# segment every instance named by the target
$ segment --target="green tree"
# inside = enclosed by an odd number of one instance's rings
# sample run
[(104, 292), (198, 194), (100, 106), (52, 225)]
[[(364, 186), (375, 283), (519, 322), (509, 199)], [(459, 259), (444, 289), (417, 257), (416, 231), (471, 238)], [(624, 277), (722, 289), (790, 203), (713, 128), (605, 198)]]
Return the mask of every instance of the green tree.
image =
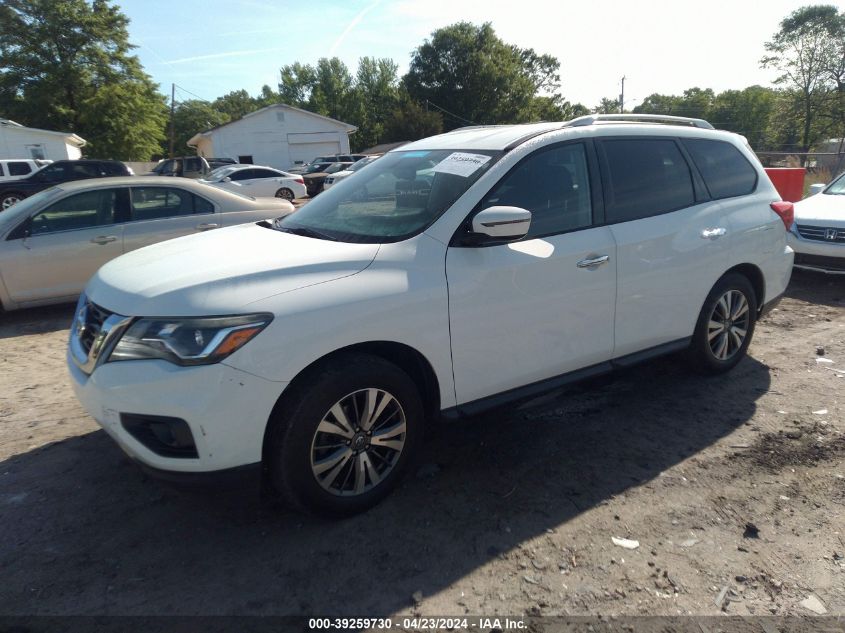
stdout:
[(836, 57), (841, 49), (842, 19), (836, 7), (831, 5), (812, 5), (795, 10), (780, 23), (780, 29), (765, 46), (768, 55), (761, 60), (761, 65), (766, 68), (775, 68), (780, 74), (774, 82), (796, 95), (800, 106), (801, 128), (801, 151), (807, 152), (818, 136), (818, 128), (815, 124), (820, 112), (830, 97), (832, 79), (829, 68), (836, 66)]
[(142, 160), (158, 151), (166, 123), (166, 104), (157, 87), (144, 72), (128, 40), (128, 18), (106, 0), (0, 0), (0, 111), (24, 125), (74, 132), (88, 140), (86, 154), (90, 156)]
[(383, 142), (413, 141), (443, 132), (444, 125), (442, 116), (439, 112), (429, 111), (411, 98), (404, 89), (400, 93), (398, 105), (386, 119)]
[(230, 120), (237, 120), (250, 113), (262, 107), (260, 100), (256, 98), (251, 97), (246, 90), (239, 90), (230, 92), (216, 99), (211, 103), (211, 107), (219, 112), (227, 115)]
[[(207, 102), (199, 100), (189, 100), (177, 104), (174, 114), (174, 148), (176, 156), (194, 153), (187, 147), (187, 141), (196, 134), (214, 127), (221, 125), (230, 121), (231, 117), (227, 114), (219, 111)], [(159, 150), (164, 155), (168, 154), (169, 139), (164, 139)]]
[(386, 122), (399, 103), (398, 76), (398, 65), (390, 59), (380, 59), (365, 57), (360, 59), (355, 79), (354, 98), (359, 110), (356, 114), (358, 130), (353, 138), (358, 149), (384, 142)]
[(548, 109), (549, 102), (534, 102), (537, 97), (550, 97), (552, 105), (559, 105), (554, 93), (559, 89), (558, 60), (551, 56), (537, 54), (532, 49), (522, 50), (501, 40), (489, 23), (478, 26), (464, 21), (438, 30), (413, 52), (409, 70), (402, 82), (413, 100), (441, 110), (447, 130), (471, 124), (513, 123), (529, 121), (537, 111)]
[(598, 114), (618, 114), (620, 109), (620, 103), (618, 99), (615, 99), (604, 97), (599, 104), (593, 108), (592, 112)]
[(717, 128), (735, 132), (745, 136), (755, 150), (772, 149), (772, 138), (771, 121), (777, 105), (778, 95), (773, 89), (757, 86), (752, 86), (741, 90), (728, 90), (718, 94), (715, 98), (711, 110), (706, 118)]

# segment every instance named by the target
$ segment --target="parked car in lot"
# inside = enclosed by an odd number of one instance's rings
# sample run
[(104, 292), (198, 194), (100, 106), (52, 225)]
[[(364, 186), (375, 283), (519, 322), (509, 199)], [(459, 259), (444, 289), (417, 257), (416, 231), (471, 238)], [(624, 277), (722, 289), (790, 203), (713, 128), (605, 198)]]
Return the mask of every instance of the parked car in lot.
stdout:
[(323, 184), (323, 190), (326, 190), (330, 188), (335, 184), (345, 179), (376, 160), (379, 156), (368, 156), (352, 164), (346, 169), (327, 176)]
[(6, 182), (20, 180), (39, 170), (44, 166), (54, 161), (43, 159), (2, 159), (0, 162), (0, 184)]
[[(130, 178), (111, 178), (65, 183), (33, 195), (0, 215), (0, 308), (7, 310), (75, 300), (90, 276), (104, 263), (124, 253), (171, 238), (236, 224), (280, 217), (294, 211), (289, 202), (272, 198), (256, 199), (201, 184), (193, 180), (157, 177), (134, 177)], [(219, 255), (225, 259), (225, 249)]]
[[(697, 370), (709, 373), (727, 372), (745, 356), (757, 320), (778, 302), (790, 279), (793, 255), (786, 242), (793, 204), (783, 202), (743, 138), (692, 118), (591, 115), (568, 122), (461, 129), (405, 145), (278, 222), (244, 225), (151, 246), (109, 262), (92, 278), (79, 302), (69, 340), (68, 363), (74, 389), (83, 405), (129, 455), (149, 469), (195, 477), (261, 465), (268, 481), (292, 504), (322, 514), (343, 515), (364, 510), (381, 500), (395, 485), (420, 448), (424, 426), (438, 416), (452, 420), (662, 354), (682, 351)], [(368, 184), (381, 177), (393, 183), (391, 197), (368, 198)]]
[(329, 175), (343, 171), (349, 168), (354, 163), (342, 162), (337, 162), (326, 165), (328, 166), (318, 165), (314, 166), (314, 170), (307, 170), (303, 177), (308, 196), (313, 197), (319, 194), (323, 189), (323, 185), (325, 180)]
[(795, 204), (795, 219), (789, 238), (789, 243), (795, 252), (795, 267), (832, 274), (845, 274), (845, 174), (842, 174), (819, 192)]
[(248, 195), (260, 197), (275, 197), (290, 200), (305, 197), (306, 189), (302, 176), (294, 175), (269, 167), (248, 165), (232, 165), (222, 167), (213, 171), (201, 182)]
[(205, 158), (198, 156), (187, 156), (161, 160), (148, 175), (190, 178), (194, 179), (198, 179), (203, 177), (210, 172), (213, 168)]
[(7, 183), (0, 183), (0, 211), (4, 211), (21, 200), (35, 193), (61, 183), (86, 179), (119, 176), (133, 176), (132, 170), (120, 161), (79, 159), (77, 160), (60, 160), (54, 162), (25, 178)]
[(368, 157), (368, 155), (362, 154), (338, 154), (334, 155), (319, 156), (315, 158), (307, 163), (294, 165), (288, 172), (298, 174), (305, 173), (316, 164), (326, 163), (345, 162), (351, 163)]

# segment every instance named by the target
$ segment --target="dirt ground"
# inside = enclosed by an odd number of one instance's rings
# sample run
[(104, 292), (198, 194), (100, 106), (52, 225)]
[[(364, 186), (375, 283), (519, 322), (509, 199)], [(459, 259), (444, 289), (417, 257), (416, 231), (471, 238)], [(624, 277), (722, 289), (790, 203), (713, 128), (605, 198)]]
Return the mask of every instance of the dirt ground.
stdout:
[[(706, 379), (688, 374), (677, 358), (662, 359), (594, 383), (551, 393), (521, 406), (436, 430), (427, 443), (421, 467), (385, 503), (364, 515), (334, 523), (301, 516), (262, 502), (252, 489), (228, 491), (176, 489), (143, 476), (82, 410), (72, 395), (64, 365), (66, 331), (73, 309), (68, 306), (0, 315), (0, 614), (290, 614), (364, 616), (417, 613), (426, 615), (561, 614), (813, 614), (801, 603), (845, 615), (845, 280), (797, 272), (781, 307), (759, 326), (748, 357), (730, 375)], [(636, 550), (615, 545), (611, 537), (638, 541)]]

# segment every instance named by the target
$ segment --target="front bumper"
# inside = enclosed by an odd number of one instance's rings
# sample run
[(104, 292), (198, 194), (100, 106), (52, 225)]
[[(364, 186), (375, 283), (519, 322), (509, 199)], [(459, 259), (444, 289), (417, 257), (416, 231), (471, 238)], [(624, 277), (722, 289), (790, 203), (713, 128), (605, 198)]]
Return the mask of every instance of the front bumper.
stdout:
[(788, 235), (788, 243), (796, 253), (794, 265), (798, 269), (812, 270), (832, 274), (845, 274), (845, 243), (829, 242), (818, 240), (808, 240), (790, 231)]
[[(133, 460), (155, 470), (186, 473), (205, 473), (242, 467), (260, 462), (265, 429), (275, 403), (287, 384), (263, 379), (220, 363), (202, 366), (182, 367), (160, 360), (145, 360), (105, 363), (97, 367), (90, 376), (79, 369), (68, 351), (67, 362), (73, 389), (85, 409)], [(124, 422), (131, 415), (152, 418), (178, 419), (186, 423), (196, 449), (195, 454), (175, 456), (159, 449), (136, 432), (131, 434)]]

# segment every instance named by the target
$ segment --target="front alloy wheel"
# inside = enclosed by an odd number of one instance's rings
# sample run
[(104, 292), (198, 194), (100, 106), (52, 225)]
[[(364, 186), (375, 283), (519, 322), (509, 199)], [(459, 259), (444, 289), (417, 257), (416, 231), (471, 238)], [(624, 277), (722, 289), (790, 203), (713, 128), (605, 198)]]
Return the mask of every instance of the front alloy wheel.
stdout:
[(341, 496), (361, 494), (371, 489), (393, 470), (404, 448), (406, 431), (406, 419), (403, 409), (395, 397), (386, 391), (375, 388), (367, 388), (349, 394), (333, 405), (322, 418), (313, 439), (311, 449), (311, 469), (320, 486), (330, 493)]
[(264, 467), (271, 484), (289, 504), (325, 516), (346, 516), (369, 509), (388, 495), (412, 464), (421, 444), (424, 419), (424, 410), (419, 388), (404, 370), (383, 358), (367, 354), (349, 353), (334, 357), (300, 375), (283, 394), (270, 420), (264, 447)]

